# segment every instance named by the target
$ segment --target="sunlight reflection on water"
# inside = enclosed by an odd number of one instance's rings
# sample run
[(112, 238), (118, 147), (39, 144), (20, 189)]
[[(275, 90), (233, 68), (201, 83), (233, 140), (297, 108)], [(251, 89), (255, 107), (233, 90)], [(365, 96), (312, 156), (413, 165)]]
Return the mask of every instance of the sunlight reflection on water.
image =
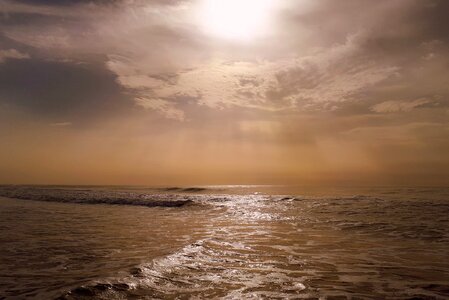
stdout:
[[(6, 297), (23, 296), (39, 299), (61, 296), (65, 299), (180, 298), (287, 298), (354, 297), (367, 298), (446, 297), (449, 291), (449, 264), (446, 258), (449, 247), (449, 201), (447, 189), (418, 189), (398, 190), (383, 188), (368, 192), (331, 196), (315, 195), (281, 196), (228, 193), (218, 195), (200, 189), (190, 194), (156, 194), (147, 190), (126, 192), (130, 200), (146, 198), (150, 200), (177, 201), (182, 198), (192, 200), (194, 204), (180, 207), (146, 207), (127, 205), (92, 205), (0, 199), (1, 270), (9, 270), (7, 274), (0, 274), (0, 293)], [(97, 199), (107, 193), (108, 200), (122, 197), (118, 191), (103, 189), (84, 192), (83, 199)], [(78, 194), (69, 189), (56, 192), (73, 201)], [(33, 191), (43, 197), (48, 191)]]

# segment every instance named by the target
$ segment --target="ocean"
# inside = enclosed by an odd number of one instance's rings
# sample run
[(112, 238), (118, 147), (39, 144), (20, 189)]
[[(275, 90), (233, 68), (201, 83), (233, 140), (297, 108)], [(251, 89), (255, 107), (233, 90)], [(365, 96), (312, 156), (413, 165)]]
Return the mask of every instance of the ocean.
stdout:
[(130, 186), (10, 186), (0, 186), (0, 299), (449, 299), (449, 188), (419, 187), (378, 187), (320, 188), (281, 186), (136, 187)]

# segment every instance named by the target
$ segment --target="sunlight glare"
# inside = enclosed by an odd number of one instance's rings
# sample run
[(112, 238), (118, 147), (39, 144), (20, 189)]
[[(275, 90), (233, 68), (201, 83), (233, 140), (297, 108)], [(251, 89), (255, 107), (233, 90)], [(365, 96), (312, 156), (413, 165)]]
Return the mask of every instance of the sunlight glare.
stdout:
[(235, 40), (251, 40), (257, 37), (263, 36), (269, 29), (269, 20), (273, 5), (273, 0), (201, 0), (199, 17), (202, 29), (206, 33), (219, 38)]

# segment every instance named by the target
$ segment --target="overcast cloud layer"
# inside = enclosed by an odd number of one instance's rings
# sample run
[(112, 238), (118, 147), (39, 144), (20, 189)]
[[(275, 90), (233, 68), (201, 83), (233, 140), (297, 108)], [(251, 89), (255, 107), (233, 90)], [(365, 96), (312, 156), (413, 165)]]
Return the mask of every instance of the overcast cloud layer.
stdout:
[(82, 1), (78, 0), (48, 1), (23, 1), (0, 0), (0, 137), (2, 141), (0, 152), (0, 181), (7, 183), (103, 183), (146, 184), (284, 183), (449, 184), (449, 25), (449, 0), (391, 0), (278, 0), (273, 8), (269, 29), (255, 39), (245, 42), (219, 39), (204, 32), (195, 16), (199, 1), (155, 0)]

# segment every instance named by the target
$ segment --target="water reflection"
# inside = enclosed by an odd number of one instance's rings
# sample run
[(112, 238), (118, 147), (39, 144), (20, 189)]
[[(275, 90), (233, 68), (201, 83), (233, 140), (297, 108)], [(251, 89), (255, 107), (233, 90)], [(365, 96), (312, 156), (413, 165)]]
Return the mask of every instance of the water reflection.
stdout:
[(449, 204), (447, 190), (397, 190), (384, 188), (362, 194), (326, 196), (311, 195), (291, 196), (212, 194), (200, 191), (188, 197), (196, 204), (183, 207), (167, 208), (47, 203), (3, 199), (0, 203), (5, 222), (1, 220), (3, 267), (12, 270), (8, 276), (2, 274), (0, 287), (8, 296), (23, 295), (38, 298), (59, 296), (63, 299), (184, 298), (308, 298), (338, 297), (345, 298), (443, 298), (449, 294), (449, 264), (446, 258), (449, 247)]

